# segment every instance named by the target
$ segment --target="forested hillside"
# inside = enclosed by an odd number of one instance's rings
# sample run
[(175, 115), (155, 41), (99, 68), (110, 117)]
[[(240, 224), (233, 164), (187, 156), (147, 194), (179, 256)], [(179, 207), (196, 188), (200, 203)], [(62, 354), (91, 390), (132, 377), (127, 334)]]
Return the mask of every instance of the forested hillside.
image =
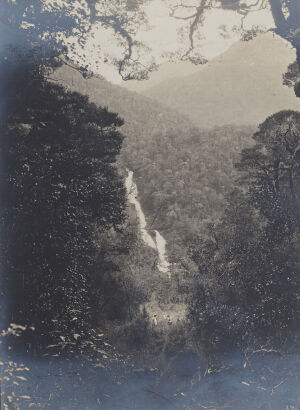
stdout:
[(110, 111), (118, 113), (120, 117), (124, 119), (124, 124), (121, 129), (126, 138), (128, 144), (133, 142), (134, 138), (139, 139), (146, 139), (157, 133), (163, 134), (172, 131), (181, 131), (186, 130), (186, 132), (195, 127), (191, 125), (189, 119), (173, 110), (146, 97), (133, 92), (128, 91), (122, 87), (111, 83), (103, 78), (96, 75), (91, 75), (91, 77), (84, 78), (76, 66), (69, 64), (64, 64), (55, 71), (50, 77), (59, 82), (70, 90), (77, 91), (89, 96), (90, 100), (104, 107), (108, 107)]
[(158, 229), (167, 235), (170, 252), (174, 261), (183, 255), (182, 246), (196, 232), (203, 232), (206, 224), (218, 218), (224, 206), (224, 195), (232, 190), (235, 171), (233, 165), (242, 149), (252, 144), (251, 135), (256, 127), (242, 127), (228, 126), (211, 130), (201, 130), (196, 127), (184, 116), (148, 98), (112, 84), (97, 76), (86, 79), (73, 67), (64, 64), (51, 76), (70, 89), (86, 93), (95, 103), (109, 107), (110, 111), (117, 112), (124, 120), (124, 124), (121, 128), (126, 137), (124, 141), (119, 159), (121, 169), (128, 168), (134, 172), (140, 196), (140, 200), (152, 229)]
[(202, 131), (196, 130), (190, 134), (178, 133), (154, 134), (151, 139), (140, 139), (127, 150), (123, 149), (122, 156), (123, 160), (135, 171), (140, 194), (140, 199), (153, 227), (163, 232), (168, 239), (169, 247), (174, 261), (182, 258), (183, 248), (195, 233), (205, 233), (209, 224), (217, 220), (225, 206), (225, 195), (231, 191), (235, 184), (236, 171), (233, 166), (234, 162), (238, 160), (241, 148), (251, 146), (252, 142), (251, 135), (252, 128), (228, 126), (210, 131)]

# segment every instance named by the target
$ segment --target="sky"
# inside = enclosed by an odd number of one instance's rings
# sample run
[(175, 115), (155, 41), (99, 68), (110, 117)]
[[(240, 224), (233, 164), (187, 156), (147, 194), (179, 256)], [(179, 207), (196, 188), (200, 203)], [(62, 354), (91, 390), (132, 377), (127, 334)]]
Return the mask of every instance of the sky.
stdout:
[[(152, 0), (145, 8), (150, 28), (141, 30), (137, 34), (136, 39), (142, 42), (150, 49), (144, 53), (145, 63), (149, 62), (152, 56), (159, 65), (169, 60), (170, 56), (179, 50), (185, 50), (188, 45), (187, 40), (187, 22), (170, 17), (170, 4), (175, 0)], [(209, 60), (219, 55), (224, 52), (235, 42), (241, 38), (241, 33), (239, 29), (241, 22), (241, 15), (231, 10), (217, 9), (212, 9), (206, 13), (203, 26), (198, 30), (196, 41), (197, 49), (205, 59)], [(122, 50), (116, 39), (112, 30), (106, 29), (99, 26), (95, 28), (93, 35), (89, 40), (84, 51), (86, 60), (89, 61), (91, 69), (100, 74), (110, 81), (117, 84), (122, 83), (122, 79), (111, 62), (112, 57), (120, 57)], [(265, 30), (271, 29), (274, 25), (272, 16), (269, 9), (250, 12), (244, 20), (244, 29), (248, 30), (254, 26), (258, 26)], [(98, 51), (105, 57), (101, 59), (101, 64), (97, 66), (95, 57)], [(184, 5), (195, 3), (196, 0), (185, 0)], [(182, 30), (184, 35), (179, 35)], [(184, 14), (186, 9), (182, 9)], [(246, 3), (251, 0), (245, 0)], [(147, 62), (147, 55), (149, 59)]]

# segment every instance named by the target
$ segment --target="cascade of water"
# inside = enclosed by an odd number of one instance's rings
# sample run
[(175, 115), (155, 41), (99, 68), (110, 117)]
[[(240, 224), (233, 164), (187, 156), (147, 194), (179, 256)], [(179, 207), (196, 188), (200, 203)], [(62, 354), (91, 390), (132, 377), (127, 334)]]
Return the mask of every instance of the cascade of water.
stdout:
[(167, 273), (169, 277), (171, 277), (169, 269), (170, 264), (167, 259), (166, 250), (166, 241), (161, 234), (157, 231), (155, 231), (156, 236), (154, 241), (152, 237), (147, 230), (147, 224), (146, 219), (140, 204), (138, 200), (138, 192), (137, 187), (133, 180), (133, 172), (128, 170), (128, 175), (125, 182), (125, 186), (127, 191), (128, 199), (129, 203), (133, 204), (135, 207), (139, 222), (142, 239), (146, 245), (152, 248), (157, 250), (159, 260), (158, 263), (158, 268), (160, 272)]
[(157, 249), (156, 245), (153, 239), (146, 229), (146, 225), (147, 225), (145, 216), (143, 212), (140, 204), (137, 198), (138, 194), (137, 187), (135, 183), (133, 181), (133, 172), (129, 171), (125, 182), (125, 186), (127, 190), (129, 203), (133, 204), (135, 207), (139, 222), (140, 226), (141, 235), (143, 240), (145, 244), (154, 249)]
[(166, 253), (166, 241), (160, 233), (157, 230), (155, 231), (156, 235), (156, 245), (158, 253), (159, 258), (158, 269), (162, 272), (167, 273), (170, 279), (171, 276), (169, 268), (170, 264), (168, 261)]

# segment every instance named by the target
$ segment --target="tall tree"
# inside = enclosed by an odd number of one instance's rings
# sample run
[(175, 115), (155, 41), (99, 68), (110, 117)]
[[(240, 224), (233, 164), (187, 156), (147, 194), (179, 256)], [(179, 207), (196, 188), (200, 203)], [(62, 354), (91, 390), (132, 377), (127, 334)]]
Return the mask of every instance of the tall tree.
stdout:
[(268, 118), (259, 128), (258, 132), (253, 137), (256, 142), (255, 147), (242, 151), (242, 158), (238, 166), (241, 169), (247, 169), (247, 178), (250, 184), (252, 197), (255, 203), (264, 214), (271, 212), (273, 213), (267, 216), (271, 218), (278, 224), (274, 211), (282, 212), (285, 210), (298, 221), (299, 215), (299, 167), (300, 139), (299, 135), (300, 129), (300, 113), (292, 111), (282, 111)]
[[(300, 242), (299, 219), (299, 146), (300, 114), (293, 111), (282, 111), (268, 118), (260, 127), (254, 138), (257, 143), (253, 148), (243, 150), (241, 160), (238, 166), (242, 171), (243, 188), (232, 193), (221, 221), (214, 226), (212, 239), (205, 241), (200, 250), (196, 250), (192, 254), (199, 267), (198, 285), (190, 314), (201, 332), (209, 331), (220, 340), (225, 334), (225, 340), (234, 340), (244, 347), (255, 347), (255, 343), (278, 344), (283, 348), (287, 343), (295, 340), (299, 323), (299, 248)], [(219, 323), (216, 328), (212, 327), (212, 318)]]
[(1, 233), (1, 257), (12, 314), (5, 319), (19, 323), (36, 325), (37, 333), (46, 340), (61, 337), (69, 340), (74, 334), (83, 335), (91, 325), (90, 299), (89, 288), (99, 252), (98, 234), (120, 226), (124, 219), (125, 193), (122, 180), (114, 164), (124, 137), (116, 130), (123, 122), (118, 116), (89, 102), (86, 96), (68, 92), (45, 78), (45, 65), (32, 65), (32, 57), (29, 64), (19, 71), (13, 92), (9, 102), (5, 120), (1, 125)]

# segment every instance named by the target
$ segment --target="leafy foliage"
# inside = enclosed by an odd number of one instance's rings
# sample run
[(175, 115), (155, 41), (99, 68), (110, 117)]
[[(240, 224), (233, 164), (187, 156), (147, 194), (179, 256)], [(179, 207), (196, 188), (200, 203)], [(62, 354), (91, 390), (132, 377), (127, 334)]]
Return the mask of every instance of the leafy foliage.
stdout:
[(228, 340), (246, 348), (264, 345), (286, 348), (299, 337), (297, 329), (299, 324), (299, 212), (299, 165), (298, 161), (300, 113), (292, 111), (282, 111), (268, 118), (260, 127), (254, 138), (256, 144), (251, 148), (243, 150), (241, 159), (237, 166), (242, 170), (244, 189), (237, 189), (229, 196), (226, 209), (219, 223), (215, 224), (212, 238), (200, 244), (191, 253), (199, 268), (198, 284), (195, 298), (192, 303), (191, 316), (201, 334), (205, 334), (214, 339), (213, 347)]
[(32, 69), (20, 71), (6, 118), (2, 125), (1, 144), (2, 167), (1, 172), (1, 245), (2, 267), (5, 273), (10, 300), (13, 306), (13, 318), (17, 323), (34, 324), (38, 334), (47, 341), (51, 338), (76, 339), (75, 335), (82, 335), (91, 324), (90, 299), (89, 287), (96, 263), (99, 246), (97, 242), (97, 233), (120, 227), (124, 220), (125, 194), (123, 183), (114, 164), (123, 139), (117, 128), (123, 123), (118, 116), (89, 102), (87, 97), (76, 93), (67, 92), (60, 86), (47, 82), (42, 74)]
[(96, 0), (86, 0), (75, 2), (71, 0), (65, 0), (57, 2), (52, 0), (46, 2), (41, 0), (19, 1), (4, 0), (0, 5), (1, 18), (0, 23), (1, 46), (10, 44), (17, 45), (23, 49), (30, 50), (34, 47), (39, 46), (50, 53), (54, 51), (63, 55), (68, 59), (71, 57), (77, 64), (81, 73), (86, 77), (90, 63), (86, 58), (85, 49), (87, 43), (95, 34), (95, 29), (108, 31), (111, 35), (120, 51), (116, 56), (112, 53), (108, 56), (98, 49), (96, 67), (98, 67), (109, 59), (110, 64), (116, 66), (121, 77), (125, 80), (147, 78), (148, 72), (156, 68), (152, 58), (148, 59), (146, 66), (140, 60), (141, 54), (147, 55), (148, 48), (135, 38), (139, 28), (147, 26), (147, 19), (142, 7), (143, 1), (124, 0), (120, 1), (100, 2)]

